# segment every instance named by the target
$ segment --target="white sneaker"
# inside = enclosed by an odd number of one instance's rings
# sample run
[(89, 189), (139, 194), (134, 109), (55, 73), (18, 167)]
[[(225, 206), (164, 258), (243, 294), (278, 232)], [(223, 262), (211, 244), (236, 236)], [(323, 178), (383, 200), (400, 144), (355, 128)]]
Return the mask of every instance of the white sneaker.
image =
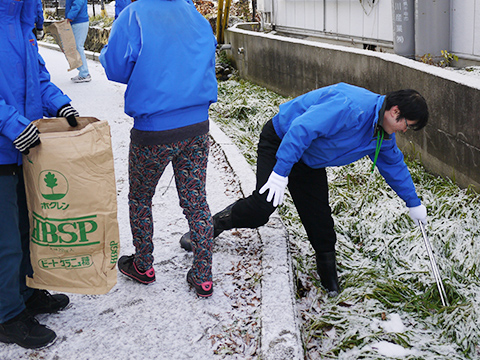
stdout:
[(70, 79), (76, 83), (89, 82), (91, 81), (91, 77), (89, 73), (87, 76), (83, 77), (82, 77), (78, 75)]

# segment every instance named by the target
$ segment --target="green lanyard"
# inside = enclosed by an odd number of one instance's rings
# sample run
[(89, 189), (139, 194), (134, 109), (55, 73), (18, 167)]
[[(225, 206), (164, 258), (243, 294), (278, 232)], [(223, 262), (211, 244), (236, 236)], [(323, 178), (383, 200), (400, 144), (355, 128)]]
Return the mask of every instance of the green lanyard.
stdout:
[(372, 166), (371, 173), (373, 173), (375, 168), (378, 156), (384, 137), (384, 130), (380, 128), (379, 132), (381, 133), (381, 137), (377, 135), (376, 147), (373, 165)]

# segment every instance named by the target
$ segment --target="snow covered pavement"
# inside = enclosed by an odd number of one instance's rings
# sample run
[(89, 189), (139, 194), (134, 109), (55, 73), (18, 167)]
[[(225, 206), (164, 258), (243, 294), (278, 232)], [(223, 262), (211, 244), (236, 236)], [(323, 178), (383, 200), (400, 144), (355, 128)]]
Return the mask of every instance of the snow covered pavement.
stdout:
[[(278, 216), (273, 216), (268, 225), (258, 230), (225, 231), (215, 240), (213, 261), (214, 295), (207, 299), (198, 298), (185, 281), (185, 276), (192, 263), (192, 255), (181, 249), (178, 242), (181, 235), (189, 229), (178, 202), (172, 170), (169, 165), (159, 184), (153, 201), (155, 226), (154, 245), (156, 282), (147, 286), (134, 282), (119, 273), (117, 285), (106, 295), (90, 295), (70, 294), (71, 307), (59, 314), (38, 316), (39, 320), (56, 331), (58, 337), (54, 346), (41, 350), (27, 350), (15, 345), (0, 344), (0, 359), (66, 359), (86, 360), (105, 359), (247, 359), (260, 357), (264, 359), (294, 359), (303, 357), (298, 320), (295, 310), (290, 258), (287, 249), (287, 233)], [(100, 64), (89, 59), (92, 82), (77, 84), (70, 81), (77, 71), (67, 72), (68, 65), (63, 53), (41, 46), (40, 51), (52, 76), (52, 81), (72, 99), (72, 104), (82, 116), (90, 116), (110, 122), (118, 197), (118, 216), (121, 244), (120, 255), (129, 255), (134, 251), (129, 226), (127, 197), (128, 193), (127, 156), (132, 119), (123, 113), (123, 94), (126, 86), (108, 81)], [(212, 122), (211, 127), (212, 142), (207, 179), (207, 194), (212, 213), (219, 211), (240, 197), (251, 192), (254, 186), (254, 173), (228, 138)]]

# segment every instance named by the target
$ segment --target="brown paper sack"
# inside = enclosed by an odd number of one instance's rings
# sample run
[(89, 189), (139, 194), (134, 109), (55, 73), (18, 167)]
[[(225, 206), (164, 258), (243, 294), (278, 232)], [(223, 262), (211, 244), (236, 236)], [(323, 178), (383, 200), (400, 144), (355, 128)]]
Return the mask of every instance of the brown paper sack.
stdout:
[(116, 188), (113, 157), (111, 145), (110, 128), (107, 122), (87, 117), (78, 117), (78, 127), (73, 128), (69, 126), (65, 118), (40, 119), (34, 122), (40, 132), (41, 144), (31, 149), (29, 155), (23, 157), (25, 182), (30, 225), (30, 243), (31, 261), (34, 272), (33, 278), (27, 277), (27, 286), (34, 288), (85, 294), (105, 294), (115, 285), (117, 280), (116, 265), (119, 252), (119, 233), (117, 217)]
[(65, 19), (65, 20), (54, 22), (48, 27), (47, 31), (51, 33), (57, 43), (65, 55), (70, 67), (67, 71), (70, 71), (82, 66), (83, 63), (80, 55), (76, 48), (76, 44), (72, 29), (70, 22)]

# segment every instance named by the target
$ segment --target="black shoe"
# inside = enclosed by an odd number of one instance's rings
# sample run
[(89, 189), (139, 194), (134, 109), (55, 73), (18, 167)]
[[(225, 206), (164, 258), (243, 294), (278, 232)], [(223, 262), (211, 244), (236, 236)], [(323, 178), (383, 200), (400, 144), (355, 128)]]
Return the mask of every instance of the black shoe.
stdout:
[(14, 343), (22, 347), (30, 349), (36, 349), (48, 347), (54, 343), (56, 339), (56, 333), (44, 325), (41, 325), (26, 309), (15, 317), (0, 325), (0, 342), (7, 343)]
[(235, 227), (233, 225), (232, 214), (232, 210), (236, 202), (234, 202), (228, 206), (224, 209), (213, 216), (214, 232), (214, 238), (215, 238), (221, 234), (224, 230), (229, 230)]
[(180, 247), (189, 252), (193, 251), (192, 243), (191, 239), (191, 235), (190, 231), (188, 232), (187, 232), (183, 235), (182, 236), (180, 240)]
[(118, 261), (118, 267), (121, 273), (141, 283), (146, 284), (150, 284), (156, 280), (155, 276), (155, 272), (153, 267), (144, 272), (140, 272), (134, 263), (134, 254), (129, 256), (122, 256)]
[[(235, 202), (223, 210), (219, 212), (213, 216), (214, 234), (214, 238), (218, 237), (224, 230), (229, 230), (233, 228), (232, 217), (232, 209), (235, 204)], [(180, 242), (180, 246), (187, 251), (192, 251), (193, 249), (192, 245), (190, 231), (181, 236)]]
[(208, 297), (212, 295), (213, 291), (213, 283), (210, 281), (199, 283), (196, 282), (193, 277), (193, 273), (192, 269), (190, 269), (187, 274), (187, 281), (195, 290), (198, 296), (203, 297)]
[(323, 287), (327, 290), (329, 297), (337, 297), (341, 290), (338, 282), (338, 278), (336, 266), (336, 256), (335, 251), (331, 252), (317, 253), (316, 258), (317, 272), (320, 277), (321, 283)]
[(63, 294), (59, 294), (51, 295), (47, 290), (42, 290), (34, 289), (33, 295), (27, 300), (25, 304), (30, 314), (34, 316), (40, 314), (51, 313), (55, 313), (64, 309), (68, 306), (70, 301), (68, 296)]

